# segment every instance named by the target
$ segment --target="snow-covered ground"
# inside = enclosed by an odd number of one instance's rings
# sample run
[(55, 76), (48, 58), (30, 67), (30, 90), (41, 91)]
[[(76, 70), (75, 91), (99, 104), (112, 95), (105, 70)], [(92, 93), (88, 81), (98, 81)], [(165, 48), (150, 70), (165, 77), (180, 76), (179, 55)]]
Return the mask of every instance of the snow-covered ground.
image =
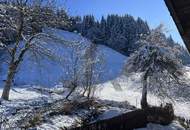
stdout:
[(181, 124), (180, 126), (178, 122), (174, 122), (169, 125), (167, 126), (164, 126), (156, 124), (151, 124), (151, 123), (147, 125), (147, 128), (143, 128), (137, 129), (135, 130), (184, 130), (186, 129), (181, 126)]
[[(124, 101), (128, 101), (130, 104), (135, 106), (138, 108), (140, 108), (140, 103), (142, 86), (141, 81), (141, 74), (137, 73), (129, 77), (123, 76), (120, 77), (112, 81), (104, 83), (105, 84), (100, 84), (97, 90), (96, 95), (98, 97), (102, 99), (107, 99), (120, 102)], [(183, 118), (190, 119), (190, 102), (182, 102), (167, 100), (169, 99), (162, 100), (152, 94), (148, 94), (148, 102), (152, 105), (159, 105), (162, 103), (171, 102), (174, 106), (175, 114), (178, 116), (185, 117)]]
[[(30, 115), (34, 108), (44, 107), (48, 104), (46, 103), (51, 103), (55, 101), (63, 99), (65, 95), (64, 94), (65, 89), (57, 87), (58, 88), (45, 89), (42, 91), (38, 91), (42, 88), (41, 87), (37, 86), (38, 87), (31, 86), (27, 88), (15, 88), (15, 89), (11, 91), (10, 97), (11, 101), (3, 101), (1, 106), (0, 104), (0, 106), (1, 120), (4, 116), (6, 118), (5, 119), (9, 120), (9, 126), (5, 124), (6, 128), (17, 126), (20, 120), (26, 116)], [(108, 99), (106, 100), (100, 100), (103, 102), (100, 104), (106, 104), (103, 110), (103, 113), (98, 116), (97, 120), (107, 119), (135, 109), (134, 107), (127, 105), (129, 104), (125, 101), (127, 100), (130, 104), (137, 105), (138, 103), (137, 99), (139, 95), (133, 91), (125, 92), (128, 90), (121, 91), (121, 88), (114, 88), (111, 82), (105, 84), (107, 85), (99, 91), (99, 88), (98, 91), (99, 95), (98, 95), (100, 99)], [(58, 115), (50, 116), (45, 116), (45, 118), (36, 128), (40, 130), (47, 130), (49, 129), (54, 130), (58, 130), (61, 128), (76, 126), (81, 122), (81, 116), (85, 116), (86, 115), (84, 114), (89, 112), (85, 110), (79, 110), (74, 113), (75, 114), (67, 115), (62, 114)], [(149, 124), (148, 123), (147, 128), (136, 129), (139, 130), (185, 130), (178, 122), (174, 121), (173, 123), (167, 126), (165, 126), (154, 124)], [(2, 93), (2, 89), (1, 88), (0, 93), (1, 94)], [(3, 129), (3, 126), (1, 126), (1, 129)], [(126, 102), (121, 102), (124, 101)], [(184, 106), (187, 107), (189, 106)]]
[[(44, 105), (54, 102), (58, 100), (62, 100), (65, 96), (65, 92), (69, 92), (65, 89), (56, 84), (58, 84), (66, 73), (66, 68), (62, 64), (58, 64), (45, 58), (39, 59), (36, 62), (36, 59), (31, 57), (31, 54), (28, 54), (25, 58), (23, 63), (20, 68), (16, 76), (15, 84), (21, 88), (15, 88), (11, 90), (10, 95), (10, 101), (3, 101), (0, 106), (0, 110), (1, 118), (4, 117), (9, 120), (13, 122), (22, 119), (23, 114), (32, 113), (33, 109), (44, 107)], [(124, 64), (127, 59), (128, 58), (111, 49), (101, 45), (98, 45), (98, 51), (103, 57), (105, 65), (103, 75), (102, 74), (103, 80), (98, 85), (95, 93), (95, 97), (97, 97), (101, 100), (107, 100), (104, 102), (108, 102), (112, 101), (104, 111), (97, 119), (103, 119), (110, 118), (129, 111), (133, 109), (128, 106), (121, 108), (119, 104), (127, 101), (131, 105), (135, 106), (138, 108), (140, 107), (141, 89), (141, 75), (138, 73), (128, 76), (121, 76), (122, 71)], [(80, 122), (81, 116), (80, 114), (86, 114), (86, 111), (82, 111), (82, 110), (71, 115), (58, 115), (50, 117), (46, 117), (37, 127), (38, 129), (47, 130), (45, 129), (57, 130), (61, 128), (68, 127), (78, 124)], [(81, 44), (84, 44), (84, 48), (81, 49), (81, 54), (84, 50), (86, 44), (90, 44), (88, 40), (76, 34), (60, 30), (46, 30), (47, 33), (53, 33), (57, 36), (64, 39), (72, 41), (82, 41)], [(190, 102), (183, 102), (177, 101), (172, 103), (174, 104), (175, 114), (190, 120)], [(52, 41), (48, 41), (50, 49), (54, 48), (55, 52), (58, 57), (69, 58), (72, 47), (60, 44), (56, 44)], [(138, 129), (141, 130), (183, 130), (179, 124), (175, 122), (168, 126), (162, 126), (153, 124), (149, 124), (146, 128)], [(153, 95), (149, 93), (148, 98), (149, 103), (153, 105), (159, 105), (165, 102), (171, 102), (168, 100), (164, 101)], [(6, 66), (4, 65), (0, 73), (0, 96), (2, 93), (2, 88), (3, 84), (2, 80), (5, 79), (6, 74)], [(190, 69), (186, 66), (186, 79), (190, 78)], [(40, 91), (39, 87), (40, 88), (46, 88), (45, 91)], [(69, 62), (69, 59), (66, 59), (65, 63)], [(48, 88), (46, 87), (56, 86), (57, 87)], [(41, 86), (33, 86), (37, 84)], [(14, 126), (14, 122), (12, 125)]]
[[(38, 114), (38, 109), (43, 110), (47, 109), (49, 106), (47, 105), (57, 101), (62, 100), (65, 98), (65, 90), (61, 87), (58, 88), (44, 89), (39, 86), (27, 86), (27, 88), (21, 87), (23, 88), (16, 88), (13, 90), (11, 90), (10, 97), (10, 101), (2, 101), (0, 107), (0, 117), (1, 115), (0, 122), (0, 129), (4, 130), (5, 128), (10, 129), (19, 129), (18, 126), (22, 126), (23, 123), (24, 127), (33, 117), (34, 115)], [(44, 116), (44, 121), (40, 122), (40, 124), (36, 127), (41, 130), (46, 130), (50, 129), (54, 130), (58, 130), (62, 127), (69, 127), (75, 124), (77, 120), (81, 119), (76, 115), (56, 115), (58, 116), (54, 116), (50, 117)], [(2, 89), (0, 89), (0, 94), (2, 93)]]
[[(65, 98), (68, 89), (64, 89), (60, 86), (56, 87), (57, 88), (44, 89), (39, 86), (27, 86), (27, 88), (16, 88), (13, 90), (11, 90), (10, 99), (10, 101), (2, 101), (2, 103), (0, 106), (0, 116), (1, 114), (0, 123), (0, 129), (8, 128), (13, 129), (13, 127), (19, 127), (21, 122), (21, 124), (26, 121), (29, 122), (30, 118), (31, 120), (34, 114), (35, 115), (38, 108), (42, 109), (42, 110), (46, 108), (48, 104), (56, 102)], [(67, 115), (69, 114), (61, 114), (50, 116), (49, 117), (49, 112), (52, 109), (48, 109), (47, 112), (43, 113), (43, 120), (40, 124), (36, 126), (37, 129), (42, 130), (58, 130), (61, 128), (76, 126), (81, 122), (82, 117), (84, 117), (88, 115), (89, 111), (84, 109), (79, 110), (75, 110), (73, 114)], [(98, 118), (93, 121), (100, 120), (109, 118), (125, 113), (134, 109), (135, 108), (129, 105), (129, 104), (125, 102), (123, 103), (111, 102), (103, 100), (99, 100), (97, 101), (102, 103), (100, 104), (105, 104), (105, 108), (104, 106), (101, 111), (103, 112)], [(0, 94), (2, 93), (2, 89), (0, 89)], [(78, 101), (81, 98), (77, 98)], [(64, 104), (60, 104), (61, 106)]]

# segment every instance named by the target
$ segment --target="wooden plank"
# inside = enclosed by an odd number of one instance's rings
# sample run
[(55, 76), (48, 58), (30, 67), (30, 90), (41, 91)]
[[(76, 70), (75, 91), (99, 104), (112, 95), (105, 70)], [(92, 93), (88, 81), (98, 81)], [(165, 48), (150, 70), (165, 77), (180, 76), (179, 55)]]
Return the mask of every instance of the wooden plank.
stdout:
[(153, 107), (147, 108), (143, 110), (141, 109), (126, 113), (112, 118), (111, 119), (107, 119), (95, 122), (96, 123), (88, 124), (88, 125), (75, 128), (69, 130), (133, 130), (133, 129), (145, 127), (147, 124), (148, 123), (156, 123), (164, 125), (168, 125), (169, 124), (173, 121), (174, 117), (174, 113), (173, 108), (171, 104), (169, 104), (164, 107)]
[(174, 7), (181, 9), (179, 8), (183, 8), (189, 5), (190, 5), (190, 1), (188, 0), (172, 0), (173, 2), (173, 6), (176, 6)]
[(190, 4), (190, 1), (188, 0), (165, 0), (166, 6), (168, 7), (168, 11), (169, 10), (172, 17), (176, 25), (181, 36), (182, 37), (185, 44), (189, 52), (190, 52), (190, 35), (186, 32), (187, 30), (188, 29), (184, 27), (188, 26), (184, 24), (187, 24), (187, 22), (190, 22), (189, 15), (188, 15), (184, 13), (184, 15), (180, 17), (180, 16), (177, 11), (181, 10), (179, 9), (181, 8), (185, 8), (185, 5), (187, 8)]
[(190, 6), (187, 6), (187, 7), (179, 9), (176, 11), (179, 17), (182, 18), (183, 18), (184, 14), (185, 16), (189, 16), (190, 14)]

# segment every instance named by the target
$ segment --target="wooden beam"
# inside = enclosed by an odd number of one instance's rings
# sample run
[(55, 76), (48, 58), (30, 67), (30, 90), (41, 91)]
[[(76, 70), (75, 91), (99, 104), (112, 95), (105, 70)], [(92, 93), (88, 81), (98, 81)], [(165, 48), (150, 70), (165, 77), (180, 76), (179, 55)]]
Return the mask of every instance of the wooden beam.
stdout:
[(143, 110), (144, 109), (141, 109), (129, 112), (112, 118), (99, 121), (83, 126), (75, 128), (69, 129), (70, 130), (134, 130), (132, 129), (147, 127), (145, 126), (149, 123), (155, 123), (163, 125), (167, 125), (171, 123), (173, 121), (174, 117), (174, 113), (173, 108), (171, 104), (168, 104), (164, 107), (150, 107)]
[[(188, 32), (186, 32), (185, 25), (183, 25), (183, 24), (177, 11), (178, 10), (181, 8), (184, 8), (184, 6), (189, 6), (190, 4), (190, 2), (186, 0), (165, 0), (165, 2), (175, 23), (182, 38), (189, 52), (190, 52), (190, 36)], [(186, 19), (189, 20), (190, 23), (190, 19)], [(185, 19), (185, 23), (187, 23), (186, 21)], [(183, 17), (185, 17), (184, 14)]]

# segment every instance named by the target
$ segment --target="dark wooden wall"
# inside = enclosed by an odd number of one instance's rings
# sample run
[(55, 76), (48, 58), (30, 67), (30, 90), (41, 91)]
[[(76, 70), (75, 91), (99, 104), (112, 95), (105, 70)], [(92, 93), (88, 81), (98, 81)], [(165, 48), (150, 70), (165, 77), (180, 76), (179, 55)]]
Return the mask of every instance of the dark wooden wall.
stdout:
[(175, 23), (186, 46), (190, 53), (190, 0), (165, 0), (165, 2)]
[(88, 125), (71, 129), (69, 130), (132, 130), (136, 128), (139, 128), (146, 127), (147, 123), (156, 123), (164, 125), (167, 125), (173, 121), (174, 117), (174, 113), (173, 108), (171, 104), (169, 104), (164, 107), (152, 107), (142, 110), (144, 109), (141, 109), (126, 113), (116, 117), (114, 117), (110, 119), (102, 120)]

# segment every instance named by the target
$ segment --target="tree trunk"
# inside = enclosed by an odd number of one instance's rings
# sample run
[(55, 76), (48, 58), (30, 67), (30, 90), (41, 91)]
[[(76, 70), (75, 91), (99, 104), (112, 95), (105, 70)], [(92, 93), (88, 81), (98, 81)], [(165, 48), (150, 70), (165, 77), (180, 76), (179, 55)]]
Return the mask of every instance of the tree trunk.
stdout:
[(143, 88), (142, 92), (143, 90), (142, 95), (141, 104), (141, 108), (144, 109), (148, 107), (147, 96), (147, 86), (143, 86)]
[(145, 73), (143, 79), (143, 85), (142, 94), (141, 103), (141, 107), (142, 109), (146, 109), (148, 107), (147, 96), (147, 73)]
[[(7, 77), (3, 91), (2, 96), (1, 98), (5, 100), (9, 100), (9, 94), (13, 79), (14, 79), (15, 75), (17, 69), (19, 64), (20, 64), (23, 59), (24, 55), (28, 49), (29, 43), (28, 41), (25, 45), (25, 46), (21, 51), (19, 55), (17, 60), (15, 62), (15, 57), (17, 48), (18, 46), (16, 45), (12, 53), (13, 53), (11, 61), (9, 65)], [(16, 44), (19, 44), (19, 40), (18, 43)]]
[(74, 83), (72, 83), (72, 87), (73, 86), (70, 91), (65, 98), (66, 99), (68, 99), (75, 90), (77, 87), (78, 86)]
[(87, 88), (85, 85), (84, 90), (82, 94), (82, 96), (85, 96), (86, 91), (87, 93), (88, 86)]
[(18, 57), (18, 59), (15, 63), (16, 53), (19, 46), (20, 41), (22, 38), (23, 25), (24, 21), (24, 15), (22, 11), (22, 10), (23, 9), (19, 10), (19, 15), (18, 19), (19, 23), (17, 26), (18, 26), (17, 30), (18, 32), (16, 40), (14, 47), (11, 51), (11, 60), (9, 64), (8, 72), (6, 80), (3, 91), (1, 98), (5, 100), (9, 100), (9, 93), (11, 88), (12, 82), (14, 78), (18, 65), (22, 59), (23, 56), (26, 50), (25, 49), (21, 51), (21, 53)]
[(91, 95), (91, 86), (89, 86), (88, 89), (87, 98), (89, 99)]
[(7, 77), (4, 87), (3, 91), (2, 96), (1, 98), (5, 100), (9, 100), (9, 93), (11, 88), (12, 82), (14, 78), (17, 66), (16, 68), (16, 65), (14, 63), (10, 63)]

